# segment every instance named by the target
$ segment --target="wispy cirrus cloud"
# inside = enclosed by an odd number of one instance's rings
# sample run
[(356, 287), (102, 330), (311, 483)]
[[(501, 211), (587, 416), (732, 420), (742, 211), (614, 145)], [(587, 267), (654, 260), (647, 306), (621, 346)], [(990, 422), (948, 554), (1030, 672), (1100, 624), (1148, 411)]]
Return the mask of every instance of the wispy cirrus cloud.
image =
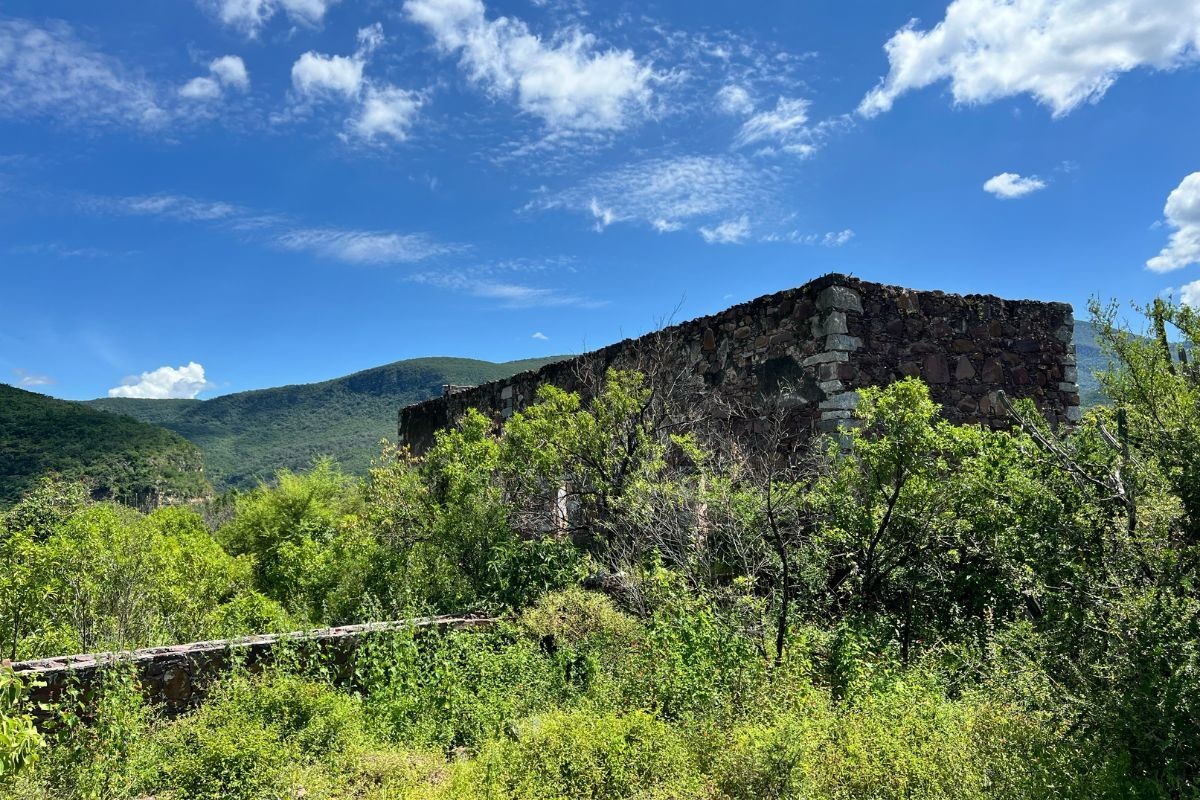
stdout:
[(779, 164), (734, 154), (717, 156), (682, 156), (638, 162), (593, 176), (572, 187), (556, 192), (546, 191), (523, 207), (522, 212), (562, 210), (586, 216), (598, 233), (617, 223), (645, 226), (663, 234), (685, 231), (695, 232), (708, 244), (737, 244), (757, 242), (787, 242), (835, 247), (846, 243), (855, 234), (849, 229), (819, 234), (788, 230), (784, 227), (796, 214), (786, 212), (785, 191), (788, 175)]
[(704, 225), (710, 226), (747, 213), (772, 200), (774, 176), (737, 156), (682, 156), (639, 162), (596, 175), (571, 188), (535, 200), (526, 206), (526, 210), (565, 210), (588, 215), (600, 229), (619, 222), (647, 225), (661, 232), (671, 232)]
[(822, 233), (806, 232), (796, 229), (780, 232), (769, 232), (761, 238), (761, 242), (772, 243), (782, 243), (833, 248), (840, 247), (850, 242), (857, 235), (853, 229), (848, 228), (840, 230), (829, 231)]
[(251, 235), (266, 245), (292, 251), (309, 253), (321, 258), (352, 264), (406, 264), (463, 251), (465, 246), (439, 241), (424, 232), (376, 231), (305, 225), (288, 215), (256, 210), (235, 203), (204, 200), (177, 193), (125, 197), (87, 196), (80, 200), (81, 207), (94, 213), (128, 216), (152, 217), (180, 222), (209, 225)]
[(88, 196), (81, 199), (80, 204), (85, 210), (123, 215), (159, 217), (188, 222), (214, 222), (248, 218), (252, 215), (248, 209), (226, 202), (201, 200), (184, 195), (171, 194), (146, 195), (117, 197), (101, 196)]
[(275, 242), (284, 249), (309, 252), (322, 257), (353, 264), (375, 264), (379, 265), (410, 263), (462, 251), (463, 247), (439, 242), (424, 234), (408, 234), (328, 228), (300, 228), (281, 232), (275, 238)]
[(603, 307), (607, 302), (582, 295), (572, 290), (532, 283), (532, 276), (574, 272), (576, 268), (574, 260), (569, 258), (551, 258), (539, 260), (521, 259), (483, 263), (463, 268), (420, 272), (409, 277), (409, 281), (486, 300), (503, 309), (523, 309), (539, 307), (573, 307), (591, 309)]
[(60, 242), (47, 242), (10, 247), (7, 252), (16, 255), (25, 255), (51, 257), (61, 259), (105, 259), (122, 258), (137, 254), (135, 250), (121, 251), (113, 251), (105, 249), (87, 246), (75, 246)]
[(786, 153), (806, 157), (817, 151), (818, 130), (811, 125), (808, 112), (810, 105), (808, 100), (780, 97), (773, 108), (753, 113), (742, 125), (735, 139), (735, 146), (744, 147), (752, 145), (778, 147)]
[(16, 385), (26, 389), (55, 384), (56, 381), (50, 376), (43, 374), (33, 373), (21, 368), (13, 368), (12, 373), (16, 379)]
[(123, 127), (147, 130), (161, 129), (171, 121), (174, 113), (161, 88), (139, 72), (124, 65), (119, 59), (104, 53), (77, 37), (71, 26), (58, 20), (40, 24), (21, 19), (0, 19), (0, 116), (24, 119), (35, 117), (50, 119), (65, 125), (93, 128)]
[(485, 300), (492, 301), (499, 307), (505, 309), (524, 309), (542, 307), (558, 307), (571, 306), (585, 308), (597, 308), (606, 304), (601, 301), (596, 301), (566, 290), (501, 280), (467, 271), (454, 273), (436, 272), (417, 273), (408, 279), (413, 282), (461, 293)]
[(704, 241), (710, 244), (733, 244), (745, 241), (750, 236), (750, 224), (747, 214), (736, 219), (726, 220), (710, 228), (701, 226), (699, 232)]

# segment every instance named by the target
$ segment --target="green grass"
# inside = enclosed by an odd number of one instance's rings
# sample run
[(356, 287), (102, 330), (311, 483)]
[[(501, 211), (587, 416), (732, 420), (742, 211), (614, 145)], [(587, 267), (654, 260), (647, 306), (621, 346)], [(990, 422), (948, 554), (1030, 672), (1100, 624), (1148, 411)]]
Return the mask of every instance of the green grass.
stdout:
[(203, 472), (203, 461), (199, 448), (178, 434), (128, 417), (102, 413), (80, 405), (0, 384), (0, 507), (14, 502), (44, 474), (53, 472), (70, 479), (87, 479), (97, 496), (113, 497), (139, 506), (155, 497), (196, 498), (212, 492)]
[(197, 444), (202, 450), (210, 479), (218, 489), (252, 487), (281, 468), (304, 469), (320, 456), (331, 456), (352, 473), (363, 474), (378, 451), (380, 438), (395, 439), (399, 407), (440, 395), (443, 383), (476, 384), (503, 378), (564, 358), (563, 356), (496, 363), (462, 358), (439, 357), (405, 360), (324, 382), (236, 393), (207, 400), (157, 400), (110, 398), (86, 402), (91, 408), (123, 414), (167, 428)]

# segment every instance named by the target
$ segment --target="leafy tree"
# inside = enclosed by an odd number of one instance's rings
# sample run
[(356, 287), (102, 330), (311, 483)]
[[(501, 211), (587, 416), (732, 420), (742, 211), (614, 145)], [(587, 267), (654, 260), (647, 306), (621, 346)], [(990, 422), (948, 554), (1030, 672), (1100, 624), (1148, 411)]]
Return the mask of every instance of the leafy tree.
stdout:
[(923, 382), (908, 378), (887, 387), (863, 389), (857, 415), (861, 423), (847, 432), (845, 454), (834, 454), (832, 467), (816, 482), (809, 498), (820, 534), (811, 555), (826, 565), (824, 596), (834, 617), (849, 613), (872, 625), (882, 623), (898, 645), (902, 662), (908, 663), (916, 646), (932, 644), (946, 635), (956, 639), (981, 633), (982, 627), (1023, 616), (1036, 582), (1027, 563), (1026, 538), (1054, 537), (1065, 514), (1061, 501), (1027, 457), (1034, 445), (1021, 437), (942, 422)]
[(331, 545), (343, 527), (352, 523), (360, 501), (355, 479), (343, 473), (328, 459), (317, 461), (309, 472), (300, 474), (284, 470), (277, 474), (275, 486), (264, 485), (238, 496), (234, 518), (218, 530), (218, 539), (229, 553), (253, 556), (255, 587), (284, 606), (289, 612), (304, 620), (322, 619), (324, 600), (333, 583), (330, 573)]

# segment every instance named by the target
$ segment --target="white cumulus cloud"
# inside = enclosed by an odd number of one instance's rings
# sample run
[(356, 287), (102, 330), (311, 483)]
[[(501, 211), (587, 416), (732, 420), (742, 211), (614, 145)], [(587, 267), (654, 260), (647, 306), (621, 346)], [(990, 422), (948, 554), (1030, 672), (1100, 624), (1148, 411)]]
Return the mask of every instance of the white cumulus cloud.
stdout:
[(184, 366), (176, 367), (165, 366), (143, 373), (139, 376), (130, 376), (123, 380), (121, 384), (108, 390), (108, 397), (144, 398), (155, 399), (193, 399), (201, 392), (214, 387), (206, 380), (204, 367), (193, 361)]
[(1004, 172), (989, 178), (983, 185), (983, 190), (1001, 199), (1014, 199), (1019, 198), (1044, 188), (1046, 183), (1035, 176), (1024, 177), (1016, 173)]
[(210, 72), (222, 85), (242, 91), (248, 90), (250, 86), (250, 81), (248, 72), (243, 61), (240, 57), (232, 55), (226, 55), (214, 59), (209, 66)]
[(1200, 279), (1184, 285), (1179, 290), (1182, 303), (1193, 308), (1200, 308)]
[(915, 20), (892, 36), (885, 46), (890, 72), (862, 100), (857, 111), (867, 118), (889, 110), (900, 95), (947, 79), (956, 104), (983, 103), (1027, 93), (1060, 117), (1086, 102), (1098, 101), (1120, 75), (1140, 67), (1166, 71), (1196, 59), (1200, 48), (1200, 4), (1193, 0), (952, 0), (943, 19), (930, 30), (919, 30)]
[(201, 6), (216, 16), (221, 23), (239, 30), (249, 37), (254, 37), (278, 13), (284, 13), (292, 22), (314, 27), (321, 24), (327, 11), (340, 0), (199, 0)]
[(377, 23), (359, 30), (357, 35), (358, 47), (351, 56), (321, 54), (311, 51), (302, 54), (293, 65), (291, 73), (293, 86), (299, 96), (312, 102), (337, 97), (352, 102), (352, 110), (345, 123), (346, 131), (341, 137), (346, 140), (356, 139), (375, 144), (387, 138), (399, 142), (406, 140), (426, 99), (426, 93), (374, 82), (363, 74), (372, 53), (383, 45), (384, 37), (381, 25)]
[(397, 141), (405, 141), (425, 99), (421, 93), (391, 86), (371, 87), (367, 90), (366, 95), (357, 113), (349, 122), (351, 130), (366, 141), (373, 141), (380, 137), (389, 137)]
[(1167, 225), (1174, 229), (1167, 244), (1158, 255), (1148, 260), (1146, 264), (1147, 268), (1155, 272), (1168, 272), (1193, 264), (1200, 263), (1200, 172), (1193, 172), (1184, 178), (1168, 197), (1164, 210)]
[(750, 225), (748, 216), (744, 215), (736, 219), (726, 220), (711, 228), (701, 226), (698, 231), (706, 243), (730, 244), (739, 243), (746, 240), (750, 233)]
[(496, 96), (514, 96), (521, 109), (542, 119), (551, 129), (610, 130), (623, 128), (647, 108), (655, 73), (629, 50), (601, 49), (595, 37), (577, 28), (560, 31), (547, 41), (533, 34), (522, 20), (502, 16), (489, 21), (482, 0), (406, 0), (403, 8), (411, 20), (427, 28), (442, 52), (460, 55), (460, 63), (471, 79)]
[(242, 59), (237, 56), (227, 55), (214, 59), (209, 65), (209, 75), (193, 78), (178, 90), (181, 96), (190, 100), (218, 100), (223, 94), (223, 89), (228, 88), (242, 92), (248, 91), (250, 86), (249, 74)]
[(542, 341), (547, 341), (550, 337), (539, 331), (532, 334), (531, 338)]
[(324, 92), (331, 92), (354, 98), (358, 93), (363, 79), (364, 61), (356, 56), (325, 55), (310, 51), (301, 55), (293, 65), (291, 75), (294, 87), (303, 94), (312, 95)]
[(222, 94), (220, 86), (217, 81), (210, 77), (195, 77), (180, 88), (179, 93), (182, 97), (192, 100), (213, 100), (219, 98)]

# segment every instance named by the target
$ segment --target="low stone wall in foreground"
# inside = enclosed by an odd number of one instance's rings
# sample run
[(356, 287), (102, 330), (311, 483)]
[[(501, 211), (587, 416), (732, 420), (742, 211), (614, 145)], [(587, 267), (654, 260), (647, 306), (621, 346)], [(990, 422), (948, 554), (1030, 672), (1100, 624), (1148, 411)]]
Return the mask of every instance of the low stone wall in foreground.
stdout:
[(348, 669), (358, 646), (372, 635), (400, 630), (439, 631), (490, 626), (497, 621), (491, 618), (470, 616), (436, 616), (415, 619), (353, 625), (280, 634), (259, 635), (118, 652), (75, 655), (11, 663), (11, 667), (22, 679), (40, 684), (30, 692), (30, 699), (36, 703), (54, 702), (70, 688), (86, 695), (101, 678), (105, 668), (121, 664), (131, 664), (136, 671), (147, 699), (166, 708), (169, 713), (177, 713), (195, 705), (201, 700), (206, 687), (237, 664), (253, 669), (272, 662), (280, 651), (298, 651), (309, 658), (319, 658), (331, 669)]

